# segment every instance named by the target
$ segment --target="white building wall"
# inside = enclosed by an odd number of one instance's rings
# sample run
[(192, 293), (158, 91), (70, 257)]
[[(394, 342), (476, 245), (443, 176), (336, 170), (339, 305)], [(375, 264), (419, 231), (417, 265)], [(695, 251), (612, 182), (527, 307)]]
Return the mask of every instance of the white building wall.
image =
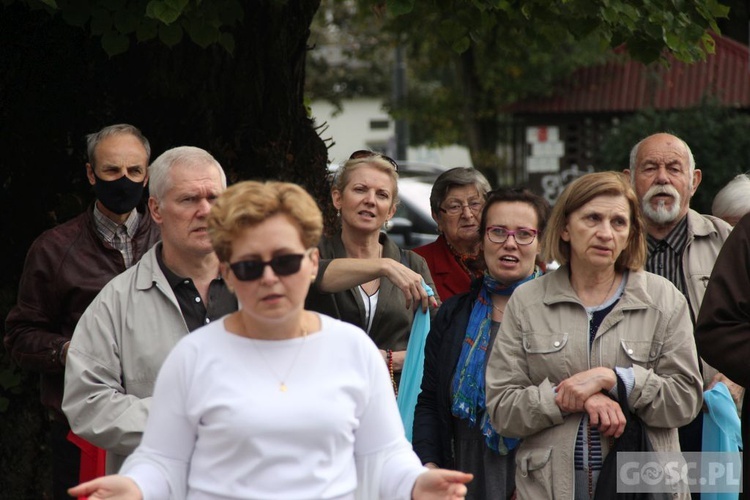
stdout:
[[(336, 115), (336, 108), (327, 101), (313, 101), (311, 105), (312, 115), (318, 125), (326, 123), (328, 128), (319, 132), (321, 137), (329, 143), (328, 138), (334, 143), (329, 150), (329, 161), (336, 164), (346, 161), (352, 152), (361, 149), (371, 149), (381, 151), (390, 150), (393, 141), (394, 129), (394, 121), (382, 108), (382, 103), (379, 99), (369, 98), (359, 98), (342, 101), (342, 111)], [(408, 160), (435, 163), (449, 167), (462, 166), (472, 166), (468, 150), (459, 145), (440, 148), (412, 147), (408, 148)], [(387, 124), (386, 128), (377, 128), (378, 124)]]

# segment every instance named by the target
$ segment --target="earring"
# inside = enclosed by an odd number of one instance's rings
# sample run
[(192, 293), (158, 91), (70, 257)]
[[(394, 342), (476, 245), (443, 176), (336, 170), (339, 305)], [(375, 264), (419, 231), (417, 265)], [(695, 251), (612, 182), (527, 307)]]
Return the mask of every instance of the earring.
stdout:
[(315, 274), (311, 274), (311, 283), (314, 283), (317, 277), (317, 275)]
[(233, 287), (228, 284), (226, 284), (226, 286), (229, 292), (233, 294), (235, 293), (233, 292), (235, 292)]
[(336, 214), (337, 218), (340, 218), (341, 216), (341, 210), (339, 209), (338, 208)]
[(384, 222), (383, 227), (383, 228), (387, 233), (393, 226), (393, 222), (390, 220), (392, 219), (388, 219)]

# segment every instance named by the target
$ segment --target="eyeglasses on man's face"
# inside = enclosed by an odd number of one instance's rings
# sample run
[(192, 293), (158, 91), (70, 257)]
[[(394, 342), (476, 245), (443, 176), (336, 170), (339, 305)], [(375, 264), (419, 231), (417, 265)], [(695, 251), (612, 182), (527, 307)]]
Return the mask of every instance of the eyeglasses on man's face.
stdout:
[(274, 273), (278, 276), (288, 276), (299, 272), (303, 258), (307, 256), (310, 250), (302, 254), (287, 254), (274, 257), (268, 261), (263, 261), (259, 259), (255, 259), (240, 261), (228, 264), (239, 281), (253, 281), (261, 278), (266, 266), (270, 266)]
[(475, 215), (479, 214), (484, 206), (484, 202), (480, 200), (470, 200), (466, 203), (460, 203), (456, 201), (452, 201), (447, 204), (447, 206), (438, 208), (440, 211), (449, 215), (454, 216), (458, 215), (463, 213), (464, 208), (467, 208)]
[(501, 226), (490, 226), (486, 228), (486, 235), (491, 242), (501, 244), (506, 242), (510, 236), (513, 236), (518, 245), (528, 245), (532, 243), (538, 234), (537, 230), (529, 228), (522, 228), (515, 230), (510, 230)]
[(385, 160), (393, 166), (396, 172), (399, 172), (399, 167), (396, 161), (389, 157), (383, 154), (369, 150), (357, 150), (351, 154), (349, 160), (366, 158), (373, 157), (377, 157), (381, 158)]

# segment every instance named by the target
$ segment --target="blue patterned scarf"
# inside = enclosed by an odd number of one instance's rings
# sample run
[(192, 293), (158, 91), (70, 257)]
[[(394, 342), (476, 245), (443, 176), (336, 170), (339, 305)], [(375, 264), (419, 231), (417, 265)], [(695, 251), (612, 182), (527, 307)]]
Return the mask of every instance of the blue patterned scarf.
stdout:
[(529, 277), (508, 286), (503, 285), (485, 272), (481, 288), (472, 310), (466, 330), (465, 337), (452, 384), (453, 403), (451, 409), (452, 414), (459, 419), (468, 419), (471, 427), (477, 425), (477, 416), (481, 415), (481, 431), (489, 448), (504, 456), (518, 444), (519, 440), (500, 436), (494, 429), (485, 410), (485, 366), (491, 327), (492, 307), (491, 294), (504, 295), (511, 295), (518, 286), (542, 275), (541, 268), (537, 267)]

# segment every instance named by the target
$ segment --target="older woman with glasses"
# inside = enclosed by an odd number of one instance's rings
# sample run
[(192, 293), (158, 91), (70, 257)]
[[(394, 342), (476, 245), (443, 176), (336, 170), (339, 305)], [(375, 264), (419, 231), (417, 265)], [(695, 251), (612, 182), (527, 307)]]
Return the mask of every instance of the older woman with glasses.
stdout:
[(509, 498), (514, 490), (514, 451), (517, 441), (500, 436), (490, 422), (485, 406), (484, 375), (485, 359), (501, 322), (509, 299), (517, 287), (541, 275), (538, 259), (541, 247), (539, 240), (544, 231), (550, 207), (543, 198), (528, 191), (503, 189), (489, 193), (476, 229), (486, 265), (486, 274), (474, 281), (469, 292), (453, 296), (441, 306), (427, 338), (422, 388), (415, 412), (413, 431), (413, 446), (422, 461), (429, 467), (450, 467), (473, 473), (475, 478), (469, 486), (467, 498), (480, 499), (496, 498), (501, 499)]
[(124, 463), (120, 476), (103, 477), (71, 489), (69, 493), (93, 498), (153, 499), (340, 499), (369, 498), (408, 499), (463, 499), (469, 474), (445, 470), (433, 471), (423, 468), (406, 440), (386, 370), (376, 348), (360, 328), (304, 309), (304, 300), (319, 263), (317, 244), (322, 228), (322, 216), (312, 198), (301, 187), (286, 183), (243, 182), (229, 188), (213, 205), (207, 226), (227, 284), (235, 290), (241, 309), (184, 337), (168, 356), (158, 376), (145, 432), (139, 449)]
[[(337, 213), (338, 226), (331, 236), (324, 237), (319, 245), (321, 259), (333, 259), (321, 262), (321, 269), (308, 298), (307, 307), (357, 325), (368, 333), (380, 350), (392, 373), (395, 388), (402, 369), (414, 315), (413, 306), (428, 307), (427, 295), (420, 285), (422, 279), (435, 290), (430, 272), (423, 258), (413, 252), (402, 250), (381, 230), (386, 221), (393, 217), (398, 200), (397, 165), (393, 160), (377, 153), (357, 151), (338, 171), (331, 190), (332, 201)], [(403, 298), (405, 293), (407, 298), (406, 307)]]
[(484, 262), (480, 254), (479, 216), (483, 208), (486, 195), (490, 190), (490, 186), (486, 178), (475, 168), (457, 167), (446, 171), (437, 178), (433, 186), (430, 197), (432, 216), (438, 226), (439, 238), (434, 242), (413, 250), (425, 259), (437, 287), (437, 292), (443, 301), (456, 294), (468, 292), (472, 279), (482, 276), (484, 269)]
[[(490, 354), (486, 372), (487, 412), (495, 429), (503, 435), (522, 439), (516, 454), (516, 485), (519, 498), (591, 499), (596, 493), (599, 472), (614, 439), (622, 435), (626, 420), (617, 398), (618, 377), (624, 386), (628, 409), (640, 419), (655, 451), (680, 452), (677, 428), (691, 421), (701, 409), (702, 383), (687, 300), (668, 280), (643, 270), (646, 254), (645, 230), (638, 201), (626, 178), (615, 171), (583, 175), (566, 188), (553, 209), (543, 243), (545, 256), (562, 264), (560, 268), (516, 290), (504, 309), (505, 317)], [(675, 496), (683, 485), (673, 483)]]

